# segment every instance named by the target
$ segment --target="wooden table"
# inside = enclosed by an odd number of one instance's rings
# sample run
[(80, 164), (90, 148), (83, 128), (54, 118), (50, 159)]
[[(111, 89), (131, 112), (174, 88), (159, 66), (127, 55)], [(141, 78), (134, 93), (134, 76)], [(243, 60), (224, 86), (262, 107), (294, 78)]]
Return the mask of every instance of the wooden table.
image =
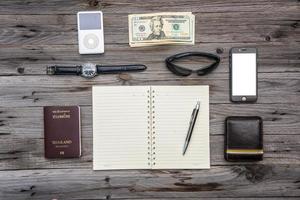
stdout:
[[(242, 198), (279, 199), (283, 197), (298, 199), (300, 195), (300, 25), (300, 9), (298, 0), (262, 0), (252, 1), (230, 0), (226, 1), (216, 0), (172, 0), (168, 1), (156, 0), (149, 1), (77, 0), (70, 1), (48, 0), (0, 0), (0, 169), (0, 199), (16, 200), (21, 199), (182, 199), (217, 198), (225, 199)], [(96, 85), (210, 85), (210, 126), (211, 170), (144, 170), (92, 171), (92, 129), (91, 86)], [(128, 14), (165, 11), (192, 11), (196, 16), (196, 44), (192, 46), (169, 46), (137, 48), (130, 48), (128, 44)], [(78, 159), (48, 160), (44, 158), (43, 114), (41, 109), (48, 105), (80, 105), (82, 109), (82, 157)], [(264, 119), (264, 138), (265, 156), (263, 162), (251, 163), (230, 163), (223, 160), (224, 118), (233, 115), (258, 115)], [(259, 52), (258, 85), (259, 97), (257, 103), (244, 105), (234, 104), (229, 101), (228, 58), (230, 47), (257, 47)], [(164, 60), (167, 56), (184, 51), (202, 51), (216, 53), (222, 58), (220, 66), (212, 73), (204, 77), (192, 76), (183, 78), (174, 75), (165, 68)], [(78, 55), (76, 11), (102, 10), (104, 14), (105, 55)], [(80, 64), (88, 61), (106, 64), (117, 64), (142, 63), (148, 66), (147, 71), (140, 73), (129, 73), (99, 76), (91, 80), (73, 76), (45, 76), (45, 66), (53, 64)]]

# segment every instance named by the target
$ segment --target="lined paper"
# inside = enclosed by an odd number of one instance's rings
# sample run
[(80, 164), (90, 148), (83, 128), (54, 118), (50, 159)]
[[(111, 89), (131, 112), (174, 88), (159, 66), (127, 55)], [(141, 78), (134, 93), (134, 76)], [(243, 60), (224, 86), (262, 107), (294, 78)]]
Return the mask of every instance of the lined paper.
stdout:
[[(205, 169), (210, 167), (209, 132), (209, 90), (208, 86), (93, 86), (93, 170), (128, 169)], [(189, 146), (185, 155), (182, 155), (183, 147), (188, 128), (191, 114), (198, 100), (200, 103), (200, 108), (197, 119)], [(152, 113), (149, 120), (149, 115), (148, 111)], [(151, 102), (151, 106), (149, 111), (149, 102)], [(149, 152), (154, 153), (149, 157)], [(151, 91), (149, 95), (146, 91)], [(153, 124), (148, 124), (150, 120)], [(148, 131), (150, 131), (150, 141)]]
[(148, 102), (147, 88), (142, 86), (107, 86), (103, 87), (99, 86), (94, 86), (93, 89), (93, 169), (96, 170), (121, 169), (144, 169), (149, 168), (148, 163), (148, 115), (147, 110)]
[[(154, 105), (155, 105), (155, 156), (155, 164), (152, 168), (159, 169), (197, 169), (210, 168), (209, 132), (209, 86), (152, 86), (152, 93), (155, 93)], [(192, 136), (187, 150), (184, 156), (182, 155), (184, 143), (187, 133), (192, 112), (196, 105), (197, 101), (200, 101), (200, 107), (196, 123), (195, 124)]]

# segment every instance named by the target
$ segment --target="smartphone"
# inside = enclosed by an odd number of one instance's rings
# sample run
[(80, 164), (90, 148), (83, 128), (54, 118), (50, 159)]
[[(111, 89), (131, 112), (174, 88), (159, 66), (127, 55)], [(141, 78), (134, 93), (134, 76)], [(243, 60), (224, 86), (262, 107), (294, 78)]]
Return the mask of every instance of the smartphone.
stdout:
[(230, 51), (230, 90), (230, 100), (233, 102), (242, 102), (240, 103), (255, 102), (257, 99), (257, 94), (258, 96), (257, 89), (257, 48), (232, 48)]

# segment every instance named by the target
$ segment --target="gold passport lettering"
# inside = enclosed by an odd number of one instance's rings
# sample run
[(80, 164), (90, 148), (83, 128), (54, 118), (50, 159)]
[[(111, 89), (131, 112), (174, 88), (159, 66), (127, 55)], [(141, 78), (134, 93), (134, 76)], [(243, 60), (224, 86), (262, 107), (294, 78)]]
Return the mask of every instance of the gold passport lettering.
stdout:
[(52, 111), (53, 115), (52, 113), (52, 118), (55, 119), (69, 119), (71, 117), (70, 112), (70, 110), (56, 110)]
[(66, 144), (72, 144), (72, 140), (53, 140), (52, 143), (54, 145), (56, 145), (63, 144), (61, 145)]

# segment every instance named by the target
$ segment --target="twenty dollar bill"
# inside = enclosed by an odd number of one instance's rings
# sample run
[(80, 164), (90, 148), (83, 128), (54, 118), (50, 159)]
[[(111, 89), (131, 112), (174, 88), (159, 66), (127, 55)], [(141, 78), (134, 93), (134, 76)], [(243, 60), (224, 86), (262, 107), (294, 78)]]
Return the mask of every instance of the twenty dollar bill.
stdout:
[(140, 14), (134, 14), (128, 16), (129, 24), (129, 43), (131, 47), (148, 46), (170, 44), (174, 44), (183, 45), (187, 44), (192, 45), (194, 44), (195, 30), (195, 16), (190, 12), (166, 12), (164, 13)]

